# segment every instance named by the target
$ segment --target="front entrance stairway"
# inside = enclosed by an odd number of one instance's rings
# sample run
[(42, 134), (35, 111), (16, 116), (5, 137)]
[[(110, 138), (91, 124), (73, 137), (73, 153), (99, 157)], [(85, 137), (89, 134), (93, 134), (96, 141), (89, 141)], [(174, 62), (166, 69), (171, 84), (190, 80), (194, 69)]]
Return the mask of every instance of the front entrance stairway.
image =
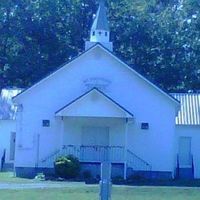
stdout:
[(2, 172), (10, 172), (14, 171), (14, 161), (12, 162), (6, 162), (6, 152), (5, 148), (2, 152), (2, 154), (0, 158), (0, 167), (1, 165), (0, 170)]
[(14, 170), (14, 163), (4, 163), (3, 165), (2, 172), (13, 172)]
[(126, 168), (128, 173), (128, 174), (125, 176), (134, 174), (134, 172), (147, 172), (147, 173), (151, 171), (151, 165), (132, 152), (133, 151), (127, 150), (121, 146), (78, 146), (71, 145), (67, 146), (64, 146), (61, 150), (57, 150), (53, 153), (45, 158), (39, 161), (38, 166), (40, 168), (52, 168), (54, 167), (54, 163), (57, 158), (62, 156), (73, 155), (78, 158), (81, 163), (99, 163), (107, 161), (111, 162), (113, 164), (123, 164), (125, 168)]
[(179, 168), (179, 178), (182, 179), (194, 179), (194, 175), (193, 170), (190, 166), (189, 168)]
[(187, 167), (186, 165), (182, 165), (181, 161), (179, 160), (181, 160), (178, 154), (177, 156), (177, 161), (176, 176), (177, 179), (185, 179), (189, 180), (190, 179), (194, 179), (194, 164), (193, 155), (190, 155), (190, 157)]
[(138, 176), (147, 178), (151, 178), (151, 176), (152, 166), (148, 163), (133, 153), (132, 151), (128, 150), (127, 151), (127, 168), (126, 177), (134, 176)]

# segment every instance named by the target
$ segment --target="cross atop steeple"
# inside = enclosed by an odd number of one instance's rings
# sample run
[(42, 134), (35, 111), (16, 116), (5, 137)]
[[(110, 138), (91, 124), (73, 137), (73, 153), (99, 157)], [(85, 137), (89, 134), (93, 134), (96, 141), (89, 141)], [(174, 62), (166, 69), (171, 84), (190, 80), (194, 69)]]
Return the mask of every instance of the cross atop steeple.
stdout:
[(110, 50), (112, 50), (112, 42), (110, 42), (110, 32), (109, 25), (107, 17), (105, 4), (104, 0), (99, 0), (99, 6), (94, 20), (92, 26), (90, 33), (90, 41), (86, 42), (86, 49), (90, 48), (92, 46), (96, 43), (100, 43), (104, 46)]

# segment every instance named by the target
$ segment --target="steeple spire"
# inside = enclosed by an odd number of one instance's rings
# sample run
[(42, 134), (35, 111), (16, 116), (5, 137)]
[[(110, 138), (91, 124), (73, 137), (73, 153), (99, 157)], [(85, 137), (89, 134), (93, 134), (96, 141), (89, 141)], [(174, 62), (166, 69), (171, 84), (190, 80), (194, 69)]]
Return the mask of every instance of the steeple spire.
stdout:
[(92, 26), (91, 31), (99, 30), (104, 31), (109, 31), (109, 27), (107, 18), (105, 4), (103, 0), (100, 0), (99, 5), (99, 7), (94, 21)]
[(96, 43), (100, 43), (104, 46), (110, 50), (112, 50), (112, 42), (110, 42), (110, 32), (109, 25), (107, 17), (105, 4), (104, 0), (99, 0), (99, 6), (94, 20), (91, 28), (90, 35), (90, 41), (86, 42), (86, 50), (92, 46)]

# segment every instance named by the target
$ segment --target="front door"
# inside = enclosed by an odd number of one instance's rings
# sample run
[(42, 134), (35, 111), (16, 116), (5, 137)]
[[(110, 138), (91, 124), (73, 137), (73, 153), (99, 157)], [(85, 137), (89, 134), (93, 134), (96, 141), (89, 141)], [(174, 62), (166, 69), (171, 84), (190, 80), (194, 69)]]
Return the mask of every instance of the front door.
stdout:
[(179, 161), (180, 167), (191, 167), (191, 163), (192, 165), (191, 160), (191, 137), (180, 137), (179, 140)]
[(15, 132), (11, 132), (10, 139), (10, 160), (14, 160), (15, 156), (15, 147), (16, 137), (16, 133)]
[(109, 145), (109, 128), (107, 127), (83, 127), (82, 134), (82, 154), (81, 158), (89, 162), (99, 162), (106, 159), (108, 155), (107, 154), (107, 149)]

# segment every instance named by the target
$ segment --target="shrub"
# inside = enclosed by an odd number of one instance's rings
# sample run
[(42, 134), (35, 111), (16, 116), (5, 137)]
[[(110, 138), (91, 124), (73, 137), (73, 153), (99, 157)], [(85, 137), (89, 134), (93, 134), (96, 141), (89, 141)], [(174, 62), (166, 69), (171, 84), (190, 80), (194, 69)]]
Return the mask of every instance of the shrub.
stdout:
[(128, 182), (142, 181), (146, 180), (145, 179), (145, 177), (140, 174), (135, 173), (137, 174), (130, 175), (127, 180), (128, 180)]
[(125, 182), (124, 178), (120, 176), (117, 176), (113, 178), (112, 181), (113, 184), (123, 184)]
[(78, 159), (72, 155), (68, 155), (70, 156), (62, 157), (58, 158), (55, 162), (55, 172), (58, 177), (65, 178), (65, 179), (74, 178), (78, 177), (80, 172), (80, 163)]
[(86, 170), (83, 172), (83, 176), (84, 180), (87, 180), (92, 178), (91, 172), (88, 170)]

